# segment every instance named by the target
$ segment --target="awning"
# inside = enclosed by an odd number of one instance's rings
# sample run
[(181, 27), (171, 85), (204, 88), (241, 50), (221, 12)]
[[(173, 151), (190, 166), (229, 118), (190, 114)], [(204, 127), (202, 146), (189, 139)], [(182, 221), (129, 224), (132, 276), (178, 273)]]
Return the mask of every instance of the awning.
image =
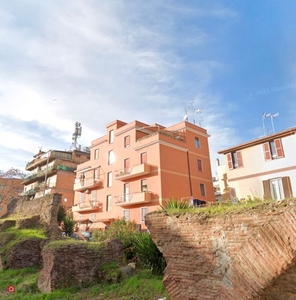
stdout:
[(94, 222), (89, 219), (82, 219), (80, 220), (75, 221), (80, 224), (87, 224), (92, 223)]

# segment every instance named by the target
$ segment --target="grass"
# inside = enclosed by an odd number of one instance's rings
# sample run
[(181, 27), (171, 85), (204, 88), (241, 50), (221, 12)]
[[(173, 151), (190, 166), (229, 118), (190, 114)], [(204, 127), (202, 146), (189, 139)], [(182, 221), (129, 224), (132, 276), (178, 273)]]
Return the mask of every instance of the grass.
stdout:
[(0, 253), (2, 260), (2, 261), (5, 265), (6, 261), (6, 254), (9, 249), (16, 244), (22, 241), (32, 238), (44, 239), (47, 238), (45, 231), (42, 229), (18, 229), (14, 227), (10, 227), (0, 233)]
[[(140, 300), (157, 299), (165, 296), (168, 300), (170, 299), (162, 283), (162, 276), (153, 276), (149, 270), (138, 270), (135, 275), (118, 283), (108, 284), (100, 284), (84, 287), (75, 286), (70, 288), (56, 290), (51, 293), (44, 293), (40, 292), (37, 286), (37, 280), (39, 272), (39, 268), (23, 268), (25, 269), (11, 270), (0, 270), (0, 299), (17, 300), (55, 300), (59, 299), (72, 300), (81, 300), (85, 299), (92, 300), (101, 300), (105, 299), (112, 300), (126, 300), (135, 299)], [(15, 286), (16, 290), (14, 293), (10, 294), (5, 290), (11, 284)]]
[(261, 199), (253, 199), (249, 198), (242, 201), (238, 201), (238, 204), (233, 204), (231, 201), (219, 202), (214, 203), (214, 205), (210, 205), (198, 207), (188, 207), (181, 205), (179, 206), (175, 204), (166, 206), (161, 208), (162, 209), (156, 212), (165, 212), (169, 215), (183, 214), (192, 213), (200, 215), (202, 218), (206, 218), (216, 216), (221, 216), (226, 215), (232, 213), (240, 213), (244, 211), (258, 208), (262, 207), (266, 207), (269, 203), (275, 203), (275, 200), (266, 200), (262, 201)]

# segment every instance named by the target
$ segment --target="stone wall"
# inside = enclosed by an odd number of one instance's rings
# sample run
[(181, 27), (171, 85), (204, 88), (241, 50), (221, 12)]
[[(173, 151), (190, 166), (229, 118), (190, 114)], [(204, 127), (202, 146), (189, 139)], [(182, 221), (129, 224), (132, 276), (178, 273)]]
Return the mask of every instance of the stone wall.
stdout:
[(123, 258), (123, 244), (118, 240), (108, 240), (103, 243), (102, 247), (89, 243), (79, 242), (81, 243), (74, 242), (70, 243), (56, 244), (58, 242), (53, 242), (44, 248), (42, 252), (42, 268), (39, 274), (38, 283), (39, 289), (44, 292), (50, 292), (53, 290), (74, 285), (80, 285), (86, 283), (91, 283), (98, 282), (100, 277), (100, 268), (103, 264), (116, 261), (121, 263)]
[(3, 267), (10, 269), (10, 268), (17, 269), (21, 268), (37, 266), (41, 265), (41, 251), (45, 243), (46, 239), (30, 238), (31, 239), (24, 240), (16, 244), (10, 248), (6, 254), (7, 260)]
[(170, 216), (165, 213), (154, 212), (146, 216), (146, 223), (153, 239), (164, 256), (167, 262), (167, 267), (165, 271), (164, 284), (170, 295), (172, 300), (220, 299), (225, 300), (264, 299), (279, 300), (296, 299), (296, 200), (275, 203), (258, 208), (250, 209), (242, 213), (233, 213), (221, 214), (215, 217), (209, 217), (205, 214), (194, 214), (174, 215)]
[[(19, 219), (18, 224), (24, 227), (26, 222), (30, 222), (29, 219), (30, 217), (32, 221), (35, 220), (33, 216), (38, 216), (41, 224), (46, 226), (49, 230), (52, 236), (58, 236), (60, 233), (58, 228), (57, 217), (58, 209), (62, 201), (61, 197), (63, 196), (60, 194), (55, 194), (51, 195), (47, 195), (41, 198), (31, 200), (27, 197), (23, 197), (18, 199), (17, 201), (13, 201), (8, 207), (8, 213), (5, 217), (11, 216), (15, 216)], [(32, 224), (28, 224), (28, 227), (32, 227)], [(27, 221), (23, 220), (27, 218)]]

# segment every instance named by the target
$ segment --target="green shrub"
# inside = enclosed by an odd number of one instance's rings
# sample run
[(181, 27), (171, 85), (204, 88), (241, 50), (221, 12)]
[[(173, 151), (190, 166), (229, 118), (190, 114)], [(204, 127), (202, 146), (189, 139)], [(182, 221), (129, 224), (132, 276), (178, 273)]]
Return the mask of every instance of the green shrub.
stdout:
[(65, 219), (67, 214), (66, 211), (65, 207), (62, 205), (60, 206), (59, 207), (57, 217), (58, 224), (61, 225), (62, 223)]
[(135, 252), (140, 264), (144, 267), (150, 269), (154, 275), (162, 275), (166, 266), (166, 262), (162, 254), (152, 240), (149, 233), (144, 232), (136, 235), (135, 235), (133, 244), (134, 248), (134, 252)]
[(165, 211), (175, 209), (186, 209), (190, 208), (190, 206), (188, 202), (181, 201), (177, 199), (171, 199), (167, 201), (164, 201), (162, 205), (160, 205), (161, 210)]
[(134, 255), (133, 248), (133, 244), (134, 236), (138, 233), (137, 230), (137, 224), (133, 221), (127, 221), (123, 219), (116, 219), (108, 228), (103, 231), (95, 230), (92, 235), (94, 243), (95, 242), (100, 242), (110, 238), (117, 238), (123, 243), (124, 249), (124, 256), (127, 261), (133, 259)]
[(63, 231), (63, 233), (64, 231), (66, 236), (70, 236), (74, 233), (74, 229), (76, 222), (73, 218), (73, 215), (71, 214), (65, 217), (63, 222), (61, 226)]

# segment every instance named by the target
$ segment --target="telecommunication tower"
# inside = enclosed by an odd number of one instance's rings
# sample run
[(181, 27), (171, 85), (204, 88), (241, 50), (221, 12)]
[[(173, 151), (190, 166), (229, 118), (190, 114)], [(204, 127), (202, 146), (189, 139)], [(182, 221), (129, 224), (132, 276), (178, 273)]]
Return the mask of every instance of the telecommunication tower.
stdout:
[(75, 130), (73, 134), (72, 135), (72, 142), (73, 140), (72, 144), (71, 149), (76, 150), (80, 150), (81, 146), (78, 144), (77, 139), (81, 137), (82, 129), (81, 123), (80, 122), (76, 122), (75, 125)]

